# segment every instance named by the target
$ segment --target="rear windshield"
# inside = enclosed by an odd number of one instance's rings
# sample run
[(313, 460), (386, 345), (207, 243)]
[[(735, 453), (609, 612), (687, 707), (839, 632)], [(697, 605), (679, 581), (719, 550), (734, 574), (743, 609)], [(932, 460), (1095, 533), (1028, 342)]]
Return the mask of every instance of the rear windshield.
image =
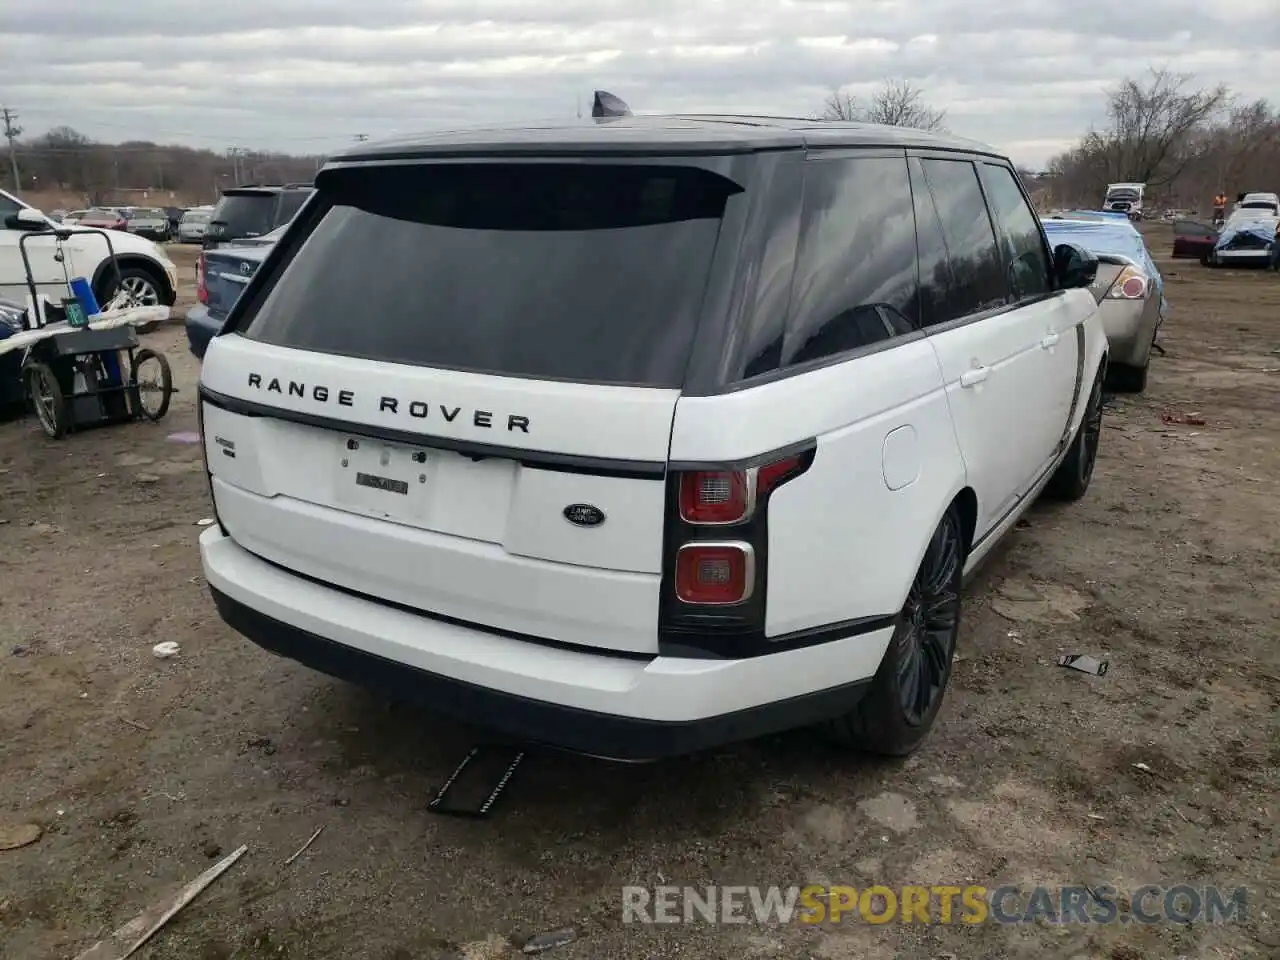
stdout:
[(224, 233), (244, 236), (243, 235), (266, 233), (275, 226), (273, 219), (276, 195), (272, 193), (257, 194), (225, 195), (218, 202), (211, 218), (212, 222), (224, 224)]
[(530, 378), (675, 387), (683, 381), (725, 203), (740, 187), (715, 173), (688, 166), (496, 163), (492, 164), (437, 164), (393, 169), (336, 171), (320, 190), (330, 206), (247, 327), (246, 335), (271, 344), (378, 360)]
[(275, 218), (276, 224), (287, 224), (294, 217), (310, 195), (311, 191), (297, 190), (290, 190), (281, 193), (280, 205)]
[(211, 218), (212, 214), (208, 211), (188, 211), (182, 215), (181, 222), (186, 223), (207, 223)]
[(1277, 209), (1277, 204), (1269, 201), (1260, 200), (1258, 201), (1246, 201), (1241, 205), (1241, 209), (1256, 209), (1273, 210)]
[(1107, 199), (1116, 200), (1136, 200), (1139, 196), (1139, 192), (1131, 188), (1118, 188), (1110, 191), (1107, 195)]

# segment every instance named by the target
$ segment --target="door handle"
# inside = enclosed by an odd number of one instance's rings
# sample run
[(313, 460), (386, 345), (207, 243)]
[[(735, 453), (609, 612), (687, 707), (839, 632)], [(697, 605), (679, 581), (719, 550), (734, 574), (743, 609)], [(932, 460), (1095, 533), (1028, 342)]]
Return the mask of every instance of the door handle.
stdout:
[(1040, 341), (1040, 344), (1043, 349), (1050, 349), (1054, 346), (1057, 345), (1060, 339), (1060, 334), (1055, 332), (1047, 335)]
[(989, 370), (986, 366), (981, 366), (962, 373), (960, 379), (960, 384), (962, 388), (968, 388), (984, 382), (987, 378)]

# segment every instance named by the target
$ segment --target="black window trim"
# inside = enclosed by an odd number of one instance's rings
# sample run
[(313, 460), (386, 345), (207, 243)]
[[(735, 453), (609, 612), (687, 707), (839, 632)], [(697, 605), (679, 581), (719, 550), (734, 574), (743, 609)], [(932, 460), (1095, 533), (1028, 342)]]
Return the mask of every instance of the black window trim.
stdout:
[[(927, 335), (925, 330), (917, 328), (908, 333), (895, 335), (878, 342), (828, 356), (818, 358), (799, 364), (773, 370), (727, 384), (711, 392), (683, 395), (706, 397), (728, 395), (851, 361), (921, 340)], [(887, 319), (883, 317), (883, 308), (877, 307), (886, 323)]]

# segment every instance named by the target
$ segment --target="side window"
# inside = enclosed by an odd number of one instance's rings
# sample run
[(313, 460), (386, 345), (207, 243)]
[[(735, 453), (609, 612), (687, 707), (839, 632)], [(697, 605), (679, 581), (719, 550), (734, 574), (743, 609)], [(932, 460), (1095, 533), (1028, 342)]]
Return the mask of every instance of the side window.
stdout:
[(1017, 299), (1027, 299), (1046, 295), (1052, 291), (1050, 265), (1039, 222), (1023, 194), (1011, 169), (1001, 165), (986, 163), (981, 168), (990, 208), (1005, 246), (1009, 280)]
[[(1009, 288), (1003, 261), (973, 163), (969, 161), (922, 159), (919, 164), (933, 200), (950, 269), (951, 281), (939, 311), (923, 319), (926, 324), (936, 324), (1002, 306), (1010, 301)], [(920, 225), (921, 245), (925, 246), (927, 225)]]
[(918, 319), (917, 272), (914, 222), (909, 177), (904, 157), (872, 156), (806, 162), (801, 241), (792, 287), (790, 317), (783, 346), (783, 367), (800, 364), (862, 348), (914, 330)]
[(909, 163), (917, 232), (920, 286), (919, 299), (922, 326), (928, 327), (964, 316), (969, 310), (968, 304), (961, 301), (952, 271), (946, 242), (933, 198), (920, 160), (912, 158)]

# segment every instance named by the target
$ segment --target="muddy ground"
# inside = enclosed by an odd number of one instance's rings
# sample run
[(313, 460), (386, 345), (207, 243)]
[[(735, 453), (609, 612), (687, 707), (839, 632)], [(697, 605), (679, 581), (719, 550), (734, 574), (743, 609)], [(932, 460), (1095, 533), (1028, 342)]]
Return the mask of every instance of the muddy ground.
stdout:
[[(198, 369), (175, 325), (146, 338), (172, 359), (181, 391), (167, 420), (45, 441), (33, 419), (0, 425), (0, 825), (36, 823), (44, 833), (34, 844), (0, 853), (0, 957), (69, 958), (244, 843), (250, 852), (136, 956), (154, 960), (500, 958), (536, 932), (573, 925), (579, 938), (549, 954), (557, 960), (581, 958), (1114, 958), (1280, 957), (1277, 841), (1280, 675), (1280, 276), (1164, 263), (1172, 308), (1146, 395), (1110, 405), (1094, 487), (1079, 505), (1036, 507), (971, 589), (956, 677), (931, 740), (905, 763), (843, 755), (803, 732), (663, 765), (617, 766), (539, 752), (526, 761), (493, 820), (469, 823), (428, 814), (427, 801), (475, 738), (415, 708), (395, 705), (258, 650), (219, 623), (199, 573), (196, 520), (211, 515), (197, 447), (165, 438), (196, 427), (192, 400)], [(1214, 884), (1251, 889), (1245, 923), (1185, 926), (755, 926), (623, 926), (620, 889), (623, 885), (873, 883)], [(1098, 679), (1054, 665), (1060, 652), (1108, 657), (1111, 671)], [(1200, 413), (1205, 425), (1164, 425), (1161, 412)], [(176, 659), (156, 660), (151, 647), (169, 639), (182, 645)], [(316, 842), (290, 866), (283, 862), (322, 826)]]

